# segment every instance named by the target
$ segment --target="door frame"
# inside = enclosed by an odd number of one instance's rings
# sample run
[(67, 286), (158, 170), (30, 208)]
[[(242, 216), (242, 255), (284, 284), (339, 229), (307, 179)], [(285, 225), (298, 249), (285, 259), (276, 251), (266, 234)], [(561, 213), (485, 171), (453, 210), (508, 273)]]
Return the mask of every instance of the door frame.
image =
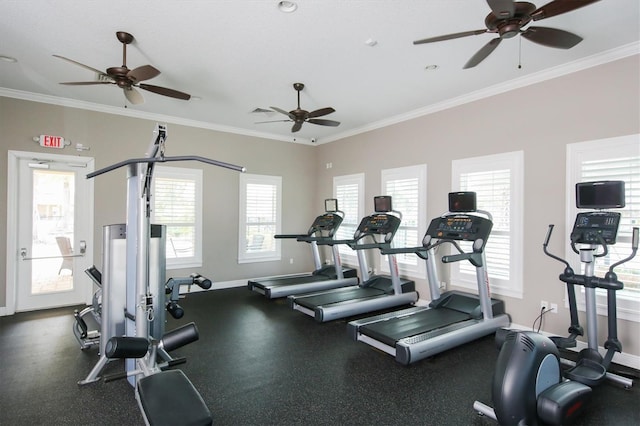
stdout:
[[(18, 290), (18, 267), (19, 255), (18, 232), (18, 182), (19, 162), (24, 159), (29, 159), (62, 162), (83, 165), (88, 173), (94, 170), (95, 164), (95, 158), (58, 154), (9, 150), (8, 155), (7, 180), (7, 236), (6, 279), (6, 310), (0, 314), (11, 315), (15, 313)], [(94, 187), (93, 180), (90, 180), (88, 190), (88, 208), (89, 212), (88, 225), (91, 234), (88, 240), (87, 250), (85, 255), (93, 264), (94, 230)], [(85, 290), (85, 303), (91, 303), (91, 289), (88, 285)]]

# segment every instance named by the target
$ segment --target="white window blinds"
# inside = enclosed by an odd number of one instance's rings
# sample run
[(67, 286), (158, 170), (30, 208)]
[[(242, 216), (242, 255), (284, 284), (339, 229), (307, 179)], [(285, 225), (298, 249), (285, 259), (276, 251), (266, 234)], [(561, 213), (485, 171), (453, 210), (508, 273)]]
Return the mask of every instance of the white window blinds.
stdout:
[[(485, 249), (486, 268), (491, 286), (491, 291), (502, 295), (523, 298), (522, 275), (523, 251), (522, 246), (523, 224), (523, 202), (524, 156), (522, 151), (506, 153), (452, 161), (452, 190), (457, 191), (474, 191), (477, 196), (477, 209), (488, 211), (492, 216), (493, 228)], [(451, 265), (451, 279), (453, 284), (469, 288), (476, 288), (475, 268), (466, 262), (457, 262)]]
[(256, 175), (242, 174), (240, 178), (240, 204), (238, 258), (240, 263), (276, 260), (280, 260), (280, 243), (273, 237), (280, 232), (281, 214), (281, 177), (275, 176)]
[[(393, 209), (399, 211), (402, 215), (402, 222), (394, 237), (392, 246), (397, 247), (414, 247), (420, 245), (423, 235), (426, 230), (426, 165), (419, 165), (383, 170), (381, 174), (383, 195), (388, 195), (392, 197)], [(396, 259), (401, 273), (422, 277), (425, 271), (425, 262), (414, 254), (397, 254)], [(387, 271), (389, 266), (382, 261), (382, 270)]]
[(168, 268), (197, 267), (202, 265), (202, 256), (201, 252), (202, 242), (201, 236), (202, 210), (202, 170), (172, 167), (156, 166), (154, 172), (152, 204), (152, 214), (151, 219), (153, 223), (166, 225), (166, 255)]

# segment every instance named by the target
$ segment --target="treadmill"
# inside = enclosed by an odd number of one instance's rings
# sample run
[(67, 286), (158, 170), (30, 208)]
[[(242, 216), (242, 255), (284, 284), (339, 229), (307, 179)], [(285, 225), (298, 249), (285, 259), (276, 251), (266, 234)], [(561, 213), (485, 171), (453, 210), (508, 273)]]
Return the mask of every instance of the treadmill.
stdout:
[(337, 241), (336, 243), (346, 243), (357, 252), (362, 282), (358, 285), (330, 290), (299, 295), (293, 295), (288, 297), (289, 306), (296, 310), (313, 317), (318, 322), (325, 322), (364, 313), (415, 303), (418, 299), (414, 281), (406, 280), (399, 277), (395, 254), (388, 255), (390, 275), (369, 275), (366, 259), (363, 250), (390, 248), (394, 236), (401, 222), (401, 213), (391, 210), (391, 196), (379, 196), (374, 198), (375, 212), (361, 220), (352, 240)]
[[(510, 326), (510, 317), (505, 313), (504, 302), (490, 298), (488, 278), (486, 271), (485, 247), (492, 228), (491, 214), (487, 212), (476, 210), (475, 193), (471, 192), (449, 193), (449, 212), (432, 220), (423, 240), (423, 247), (388, 249), (382, 253), (413, 253), (426, 260), (427, 274), (432, 302), (427, 306), (420, 306), (362, 319), (348, 323), (348, 334), (354, 340), (363, 342), (395, 357), (396, 361), (406, 365), (493, 333), (500, 328)], [(467, 261), (475, 267), (478, 295), (459, 291), (451, 291), (440, 294), (435, 257), (435, 248), (447, 243), (455, 248), (456, 254), (442, 256), (442, 263)], [(463, 250), (462, 245), (469, 248), (468, 252)]]
[[(270, 299), (283, 297), (291, 295), (354, 285), (358, 284), (357, 270), (350, 268), (343, 268), (337, 246), (332, 243), (333, 237), (343, 220), (345, 214), (338, 209), (337, 199), (325, 199), (325, 213), (316, 218), (306, 234), (278, 234), (273, 238), (284, 239), (295, 239), (300, 242), (310, 243), (315, 266), (315, 270), (309, 273), (255, 279), (248, 281), (248, 289), (261, 294)], [(331, 243), (334, 262), (333, 265), (322, 265), (318, 245)]]

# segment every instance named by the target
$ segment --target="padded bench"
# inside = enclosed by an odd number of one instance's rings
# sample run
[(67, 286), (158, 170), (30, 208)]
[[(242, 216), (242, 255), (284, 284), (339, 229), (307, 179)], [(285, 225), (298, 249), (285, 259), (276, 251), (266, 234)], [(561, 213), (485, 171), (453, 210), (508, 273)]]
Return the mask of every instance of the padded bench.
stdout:
[(136, 396), (147, 423), (152, 426), (175, 426), (182, 425), (187, 426), (212, 425), (212, 419), (211, 414), (202, 398), (186, 375), (180, 370), (168, 370), (138, 379)]

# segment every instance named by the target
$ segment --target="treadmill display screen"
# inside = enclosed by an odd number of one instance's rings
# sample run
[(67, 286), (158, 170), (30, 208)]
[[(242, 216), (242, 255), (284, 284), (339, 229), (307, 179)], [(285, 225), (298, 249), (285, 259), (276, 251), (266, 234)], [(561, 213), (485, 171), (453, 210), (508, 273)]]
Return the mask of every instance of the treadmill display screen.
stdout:
[(391, 196), (377, 196), (375, 197), (374, 198), (374, 211), (383, 213), (392, 211), (392, 200)]
[(476, 192), (452, 192), (448, 194), (449, 206), (449, 212), (472, 212), (476, 211)]
[(337, 212), (338, 210), (338, 200), (336, 199), (326, 199), (325, 202), (325, 211), (328, 212)]

